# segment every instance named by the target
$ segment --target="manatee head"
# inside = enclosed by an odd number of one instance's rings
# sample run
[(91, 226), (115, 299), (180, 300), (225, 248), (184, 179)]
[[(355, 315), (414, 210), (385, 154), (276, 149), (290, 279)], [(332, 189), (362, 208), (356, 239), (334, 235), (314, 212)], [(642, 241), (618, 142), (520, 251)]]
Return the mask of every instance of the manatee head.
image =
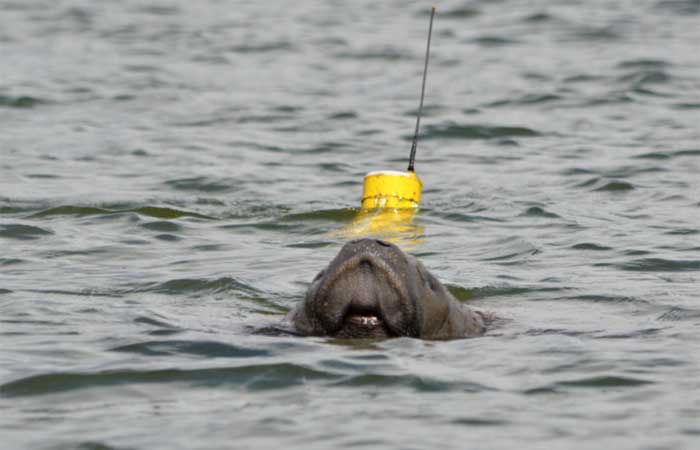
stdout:
[(434, 276), (414, 257), (403, 252), (395, 245), (381, 240), (361, 239), (347, 243), (325, 269), (315, 277), (306, 294), (304, 301), (291, 312), (289, 318), (297, 331), (308, 335), (329, 336), (341, 338), (383, 338), (405, 336), (432, 339), (456, 338), (479, 334), (484, 331), (484, 320), (482, 315), (460, 304)]

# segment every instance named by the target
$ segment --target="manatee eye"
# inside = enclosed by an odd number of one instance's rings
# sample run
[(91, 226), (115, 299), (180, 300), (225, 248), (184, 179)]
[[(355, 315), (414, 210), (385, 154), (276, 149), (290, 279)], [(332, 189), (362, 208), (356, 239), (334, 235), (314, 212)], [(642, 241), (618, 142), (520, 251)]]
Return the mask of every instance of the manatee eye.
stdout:
[(434, 292), (437, 292), (439, 283), (438, 282), (433, 275), (428, 272), (422, 265), (418, 265), (418, 272), (423, 283), (426, 288)]
[(326, 270), (321, 270), (314, 278), (312, 281), (312, 283), (317, 281), (324, 275), (325, 271)]
[(435, 292), (438, 290), (438, 283), (434, 276), (430, 275), (432, 274), (427, 274), (427, 277), (426, 286), (430, 289)]

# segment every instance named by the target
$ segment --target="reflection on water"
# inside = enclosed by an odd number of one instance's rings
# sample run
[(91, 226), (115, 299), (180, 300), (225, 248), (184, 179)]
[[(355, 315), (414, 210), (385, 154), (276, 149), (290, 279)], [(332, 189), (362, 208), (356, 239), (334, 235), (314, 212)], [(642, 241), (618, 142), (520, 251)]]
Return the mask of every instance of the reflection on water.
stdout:
[(354, 239), (367, 236), (385, 240), (396, 244), (404, 251), (413, 251), (421, 244), (424, 233), (424, 226), (414, 222), (417, 209), (411, 208), (393, 209), (395, 208), (365, 209), (361, 208), (357, 212), (349, 225), (344, 226), (340, 229), (332, 232), (332, 236), (343, 240)]

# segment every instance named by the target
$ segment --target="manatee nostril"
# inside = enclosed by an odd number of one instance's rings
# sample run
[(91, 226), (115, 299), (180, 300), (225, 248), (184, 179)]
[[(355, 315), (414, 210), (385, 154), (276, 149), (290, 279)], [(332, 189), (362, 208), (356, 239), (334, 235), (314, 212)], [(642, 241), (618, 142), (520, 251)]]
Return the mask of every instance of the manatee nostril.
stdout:
[(376, 239), (375, 241), (380, 245), (386, 247), (390, 247), (391, 245), (391, 244), (387, 242), (382, 240)]

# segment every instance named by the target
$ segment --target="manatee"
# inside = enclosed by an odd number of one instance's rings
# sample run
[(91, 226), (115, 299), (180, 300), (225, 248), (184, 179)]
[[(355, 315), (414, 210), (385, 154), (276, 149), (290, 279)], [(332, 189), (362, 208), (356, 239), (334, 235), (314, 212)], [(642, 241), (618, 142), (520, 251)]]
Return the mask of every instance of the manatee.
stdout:
[(314, 278), (303, 301), (288, 313), (287, 319), (295, 330), (304, 335), (343, 338), (386, 338), (404, 336), (427, 339), (449, 339), (469, 337), (483, 334), (491, 315), (473, 310), (460, 303), (416, 258), (403, 252), (394, 244), (380, 240), (364, 238), (347, 243), (325, 269)]

